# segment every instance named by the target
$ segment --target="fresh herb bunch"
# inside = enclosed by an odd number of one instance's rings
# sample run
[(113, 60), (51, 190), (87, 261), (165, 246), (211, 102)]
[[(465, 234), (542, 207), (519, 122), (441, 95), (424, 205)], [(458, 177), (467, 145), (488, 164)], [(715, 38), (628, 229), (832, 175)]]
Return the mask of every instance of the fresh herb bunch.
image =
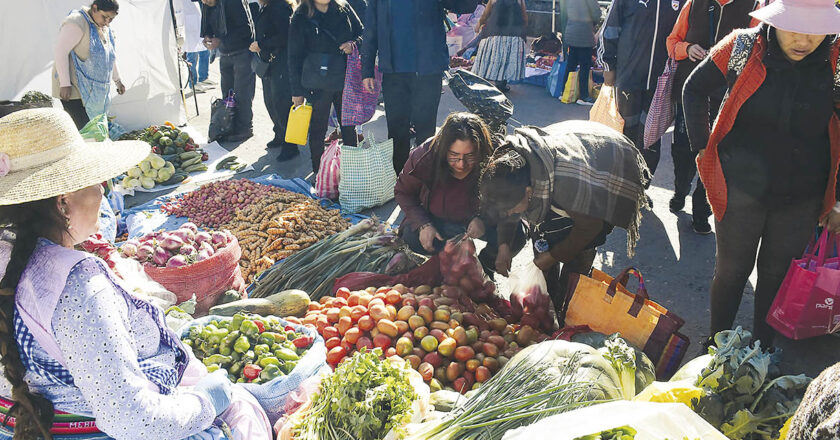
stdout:
[(296, 428), (294, 438), (301, 440), (328, 440), (337, 439), (373, 440), (383, 438), (390, 430), (394, 430), (400, 438), (404, 433), (404, 428), (411, 419), (412, 404), (418, 397), (409, 380), (407, 368), (380, 358), (382, 351), (378, 348), (371, 351), (363, 349), (341, 363), (332, 375), (325, 377), (322, 381), (318, 392), (313, 396), (312, 405)]

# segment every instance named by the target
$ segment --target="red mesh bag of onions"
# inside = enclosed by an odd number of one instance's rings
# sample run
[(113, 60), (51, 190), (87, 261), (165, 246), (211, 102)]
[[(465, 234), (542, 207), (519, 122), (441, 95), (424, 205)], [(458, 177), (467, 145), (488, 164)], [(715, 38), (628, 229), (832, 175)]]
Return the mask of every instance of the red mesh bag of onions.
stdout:
[(235, 236), (228, 231), (199, 231), (194, 223), (187, 222), (175, 231), (150, 233), (138, 239), (127, 240), (119, 249), (123, 257), (133, 258), (142, 263), (148, 276), (176, 295), (179, 303), (189, 300), (194, 294), (197, 302), (195, 316), (204, 316), (225, 291), (232, 290), (244, 292), (245, 284), (239, 264), (241, 249)]
[(446, 243), (443, 251), (439, 254), (440, 262), (440, 268), (444, 285), (456, 286), (469, 295), (470, 298), (479, 303), (488, 303), (493, 301), (496, 288), (494, 282), (487, 277), (477, 256), (475, 242), (471, 239), (466, 238), (458, 241), (451, 240)]

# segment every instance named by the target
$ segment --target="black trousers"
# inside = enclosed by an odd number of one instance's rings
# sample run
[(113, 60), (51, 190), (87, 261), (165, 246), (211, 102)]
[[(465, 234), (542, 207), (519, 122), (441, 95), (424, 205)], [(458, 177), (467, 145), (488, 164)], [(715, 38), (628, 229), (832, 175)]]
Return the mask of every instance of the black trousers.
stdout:
[(78, 130), (80, 130), (89, 122), (89, 118), (87, 114), (83, 103), (81, 99), (73, 99), (69, 100), (60, 100), (64, 109), (72, 118)]
[(800, 197), (789, 204), (775, 203), (764, 203), (729, 184), (726, 214), (721, 221), (716, 222), (716, 253), (715, 270), (710, 292), (711, 310), (711, 336), (722, 330), (731, 329), (740, 305), (744, 289), (753, 268), (757, 265), (757, 284), (754, 289), (755, 293), (753, 321), (753, 335), (762, 341), (762, 346), (769, 346), (775, 334), (765, 319), (792, 260), (801, 256), (815, 230), (822, 205), (822, 195)]
[(579, 274), (587, 276), (591, 275), (593, 262), (597, 253), (596, 247), (588, 247), (580, 252), (569, 262), (562, 263), (562, 271), (559, 263), (554, 265), (543, 273), (546, 280), (547, 289), (559, 321), (558, 323), (562, 328), (565, 315), (565, 307), (567, 296), (573, 292), (569, 292), (569, 279), (572, 274)]
[[(674, 127), (673, 141), (671, 147), (671, 154), (674, 165), (674, 175), (675, 197), (684, 199), (691, 191), (692, 182), (697, 174), (696, 158), (697, 154), (691, 150), (685, 124), (685, 118), (681, 102), (678, 101)], [(698, 176), (692, 198), (692, 215), (695, 221), (706, 219), (712, 214), (711, 209), (707, 199), (705, 187)]]
[[(339, 120), (341, 119), (342, 91), (338, 91), (314, 90), (309, 92), (307, 99), (311, 104), (313, 109), (309, 127), (308, 138), (310, 149), (313, 173), (317, 173), (319, 169), (321, 158), (325, 150), (324, 143), (332, 107), (334, 106), (336, 110), (336, 114)], [(355, 146), (357, 143), (356, 131), (354, 126), (341, 126), (342, 141), (344, 145)]]
[(441, 95), (443, 73), (420, 75), (413, 73), (390, 73), (383, 75), (383, 87), (384, 101), (388, 131), (388, 136), (394, 140), (394, 167), (398, 175), (408, 159), (410, 150), (410, 128), (414, 127), (416, 134), (416, 146), (420, 144), (435, 134), (437, 113)]
[[(485, 234), (481, 239), (487, 242), (486, 246), (479, 254), (479, 260), (488, 276), (495, 272), (495, 261), (498, 254), (499, 245), (496, 227), (487, 226)], [(444, 238), (444, 240), (448, 240), (466, 231), (468, 225), (449, 222), (433, 217), (432, 224)], [(429, 255), (428, 251), (423, 248), (419, 238), (419, 230), (413, 230), (405, 223), (400, 229), (399, 234), (412, 251), (425, 255)], [(514, 257), (524, 246), (528, 238), (524, 226), (521, 222), (514, 236), (514, 241), (511, 250)], [(445, 245), (444, 241), (434, 240), (435, 253), (442, 251)]]
[(655, 90), (629, 90), (617, 89), (618, 107), (619, 112), (625, 122), (623, 133), (632, 141), (638, 150), (642, 153), (651, 175), (655, 173), (657, 167), (660, 159), (660, 153), (661, 141), (658, 140), (647, 149), (644, 149), (644, 127), (646, 118), (651, 105)]
[(579, 83), (579, 96), (581, 100), (589, 97), (589, 73), (591, 68), (592, 54), (592, 48), (582, 47), (577, 47), (569, 46), (567, 53), (567, 57), (566, 72), (563, 74), (567, 81), (570, 73), (574, 71), (577, 66), (580, 66), (578, 77)]
[(221, 86), (222, 96), (227, 96), (228, 91), (232, 89), (236, 95), (235, 129), (233, 134), (251, 131), (253, 124), (253, 115), (252, 104), (255, 93), (256, 76), (251, 66), (252, 53), (246, 50), (230, 54), (221, 54), (220, 59)]
[[(285, 64), (277, 60), (272, 62), (269, 68), (269, 76), (262, 78), (263, 94), (266, 108), (273, 123), (274, 139), (267, 144), (270, 147), (286, 146), (285, 135), (289, 115), (292, 103), (292, 99), (291, 89), (285, 68)], [(294, 148), (298, 148), (295, 144)]]

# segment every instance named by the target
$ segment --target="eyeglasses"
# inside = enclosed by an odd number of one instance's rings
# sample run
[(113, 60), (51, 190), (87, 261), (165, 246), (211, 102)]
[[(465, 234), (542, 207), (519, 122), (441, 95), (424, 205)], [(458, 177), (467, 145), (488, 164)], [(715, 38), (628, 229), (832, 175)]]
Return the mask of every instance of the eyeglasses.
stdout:
[(464, 155), (455, 154), (450, 152), (447, 157), (447, 162), (452, 165), (456, 164), (461, 161), (469, 165), (477, 163), (478, 159), (476, 155), (472, 153)]

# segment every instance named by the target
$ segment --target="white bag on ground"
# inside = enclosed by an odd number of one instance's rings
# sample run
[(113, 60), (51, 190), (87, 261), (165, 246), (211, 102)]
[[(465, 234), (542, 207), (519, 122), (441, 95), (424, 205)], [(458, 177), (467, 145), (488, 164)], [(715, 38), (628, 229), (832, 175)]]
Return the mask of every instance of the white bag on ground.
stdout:
[(717, 440), (728, 440), (725, 436), (685, 405), (680, 403), (664, 403), (616, 401), (610, 403), (598, 404), (546, 418), (532, 425), (509, 431), (504, 435), (503, 440), (529, 440), (547, 438), (554, 440), (572, 440), (581, 436), (588, 435), (623, 426), (629, 426), (637, 431), (635, 440), (690, 439)]
[(368, 132), (365, 138), (359, 146), (341, 146), (341, 152), (339, 192), (339, 202), (342, 208), (342, 212), (350, 214), (359, 212), (365, 209), (382, 205), (394, 198), (394, 189), (397, 177), (393, 165), (393, 139), (378, 143), (374, 141), (372, 132)]

